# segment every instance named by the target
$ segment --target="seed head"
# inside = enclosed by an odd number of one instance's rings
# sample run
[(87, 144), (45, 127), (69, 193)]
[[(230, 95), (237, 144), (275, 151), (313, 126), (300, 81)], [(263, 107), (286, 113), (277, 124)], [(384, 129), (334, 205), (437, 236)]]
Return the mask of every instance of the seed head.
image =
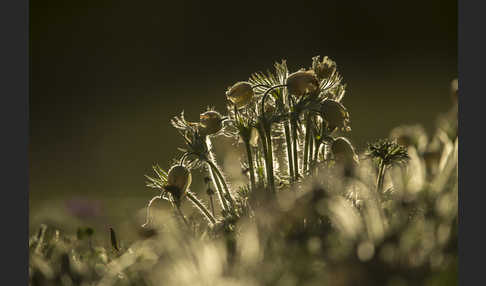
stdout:
[(218, 132), (222, 129), (222, 118), (221, 114), (216, 111), (210, 110), (200, 114), (200, 124), (202, 128), (202, 133), (206, 135), (210, 135), (214, 134)]
[(251, 84), (248, 82), (238, 82), (235, 84), (226, 91), (226, 96), (230, 102), (231, 101), (237, 108), (241, 108), (244, 107), (250, 103), (254, 96), (254, 93)]
[(349, 114), (344, 106), (340, 102), (330, 99), (325, 99), (321, 104), (321, 113), (324, 119), (327, 123), (329, 129), (332, 130), (338, 128), (344, 131), (349, 131), (352, 129), (348, 125), (350, 120), (349, 119)]
[(334, 140), (331, 146), (331, 149), (334, 155), (336, 161), (341, 162), (348, 164), (348, 163), (359, 164), (359, 161), (358, 156), (355, 152), (354, 148), (350, 142), (349, 141), (349, 140), (343, 137), (339, 137), (335, 139)]
[(314, 71), (310, 70), (306, 71), (302, 70), (293, 73), (289, 75), (286, 82), (287, 84), (288, 91), (292, 94), (296, 96), (302, 96), (308, 93), (313, 93), (317, 91), (319, 87), (319, 82)]

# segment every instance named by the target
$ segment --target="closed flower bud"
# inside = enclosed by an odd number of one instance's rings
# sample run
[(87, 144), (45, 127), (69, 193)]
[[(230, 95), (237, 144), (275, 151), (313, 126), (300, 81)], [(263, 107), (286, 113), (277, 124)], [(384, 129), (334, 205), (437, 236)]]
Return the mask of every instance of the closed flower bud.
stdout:
[(321, 104), (321, 113), (328, 126), (329, 130), (333, 130), (336, 128), (346, 131), (350, 131), (352, 129), (348, 126), (349, 122), (349, 114), (344, 106), (340, 102), (330, 99), (325, 99)]
[(218, 132), (222, 129), (222, 117), (218, 112), (210, 110), (200, 114), (200, 124), (202, 128), (202, 133), (206, 135), (210, 135), (214, 134)]
[(355, 152), (354, 148), (349, 141), (349, 140), (343, 137), (337, 137), (333, 142), (331, 146), (332, 153), (333, 153), (336, 161), (345, 163), (346, 164), (352, 163), (355, 164), (359, 164), (359, 161), (358, 156)]
[(190, 185), (192, 180), (192, 176), (189, 170), (185, 167), (181, 165), (175, 165), (169, 170), (168, 175), (168, 189), (172, 188), (175, 191), (179, 192), (179, 195), (182, 195), (187, 189)]
[(319, 88), (319, 82), (313, 70), (306, 71), (302, 70), (303, 71), (298, 71), (293, 73), (288, 76), (287, 81), (287, 86), (289, 93), (298, 96), (302, 96), (308, 93), (312, 93), (316, 92)]
[(231, 101), (237, 108), (241, 108), (244, 107), (250, 103), (253, 98), (254, 94), (251, 84), (247, 82), (238, 82), (231, 87), (227, 90), (226, 95), (229, 101)]

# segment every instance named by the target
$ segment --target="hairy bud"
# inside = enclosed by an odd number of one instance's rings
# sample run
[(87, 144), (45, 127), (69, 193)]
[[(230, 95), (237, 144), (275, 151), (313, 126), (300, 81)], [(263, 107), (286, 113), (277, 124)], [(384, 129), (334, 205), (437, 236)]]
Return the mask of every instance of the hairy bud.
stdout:
[(238, 82), (235, 84), (227, 90), (226, 95), (226, 96), (230, 102), (231, 101), (237, 108), (241, 108), (244, 107), (250, 103), (254, 96), (254, 93), (251, 84), (247, 82)]
[(186, 192), (190, 185), (192, 181), (192, 176), (189, 170), (185, 166), (179, 165), (175, 165), (169, 170), (167, 179), (168, 183), (164, 190), (168, 191), (172, 195), (174, 202), (179, 207), (181, 203), (181, 199)]
[(169, 186), (178, 188), (180, 191), (185, 192), (186, 190), (190, 185), (192, 181), (192, 176), (190, 172), (185, 166), (179, 165), (175, 165), (169, 170), (168, 175), (168, 184)]
[(210, 110), (200, 114), (200, 124), (202, 128), (202, 133), (206, 135), (210, 135), (214, 134), (218, 132), (222, 129), (222, 116), (218, 112)]
[(303, 71), (298, 71), (293, 73), (288, 76), (287, 81), (287, 85), (288, 91), (292, 94), (296, 96), (302, 96), (308, 93), (313, 93), (317, 91), (319, 87), (319, 82), (313, 70), (306, 71), (302, 70)]
[(349, 126), (349, 114), (344, 106), (340, 102), (330, 99), (325, 99), (321, 104), (321, 111), (323, 118), (326, 122), (330, 130), (334, 130), (336, 128), (346, 131), (350, 131), (351, 129)]

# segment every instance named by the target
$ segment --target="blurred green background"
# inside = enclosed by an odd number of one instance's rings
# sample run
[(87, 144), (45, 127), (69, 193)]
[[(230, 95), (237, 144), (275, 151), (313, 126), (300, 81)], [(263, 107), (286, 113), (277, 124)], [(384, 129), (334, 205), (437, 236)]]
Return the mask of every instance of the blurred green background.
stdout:
[(247, 79), (251, 73), (272, 68), (275, 61), (287, 59), (291, 70), (310, 66), (312, 55), (330, 56), (335, 61), (349, 88), (343, 103), (349, 108), (353, 130), (350, 136), (361, 151), (368, 140), (386, 136), (393, 127), (400, 124), (422, 123), (431, 133), (438, 113), (450, 107), (449, 83), (457, 74), (457, 2), (448, 0), (381, 2), (365, 1), (247, 1), (243, 2), (187, 1), (159, 1), (137, 2), (98, 1), (96, 6), (76, 6), (75, 2), (30, 1), (30, 51), (31, 55), (30, 116), (30, 227), (49, 218), (76, 216), (82, 220), (86, 217), (109, 224), (128, 219), (147, 202), (154, 193), (146, 191), (144, 174), (150, 174), (153, 162), (165, 167), (179, 153), (176, 148), (183, 143), (169, 123), (170, 118), (185, 109), (188, 119), (196, 120), (200, 112), (209, 104), (224, 112), (226, 88), (237, 81)]

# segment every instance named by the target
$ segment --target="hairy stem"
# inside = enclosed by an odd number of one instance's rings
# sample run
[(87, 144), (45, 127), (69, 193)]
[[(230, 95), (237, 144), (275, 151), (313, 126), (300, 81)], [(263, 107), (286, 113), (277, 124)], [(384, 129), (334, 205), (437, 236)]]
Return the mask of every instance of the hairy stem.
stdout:
[(305, 135), (303, 161), (302, 169), (302, 173), (305, 174), (307, 170), (308, 166), (309, 148), (310, 139), (311, 131), (310, 133), (311, 125), (311, 119), (310, 115), (307, 115), (306, 118), (306, 125), (305, 130), (306, 134)]
[(292, 118), (291, 120), (293, 147), (293, 152), (294, 170), (295, 174), (294, 175), (295, 180), (297, 180), (299, 176), (299, 164), (298, 160), (297, 141), (297, 120), (296, 118)]
[(273, 150), (271, 134), (271, 128), (269, 125), (266, 129), (267, 142), (268, 156), (267, 160), (269, 165), (269, 173), (267, 176), (269, 183), (270, 189), (272, 193), (275, 193), (275, 183), (273, 167)]
[(200, 211), (213, 225), (214, 223), (215, 225), (216, 221), (214, 217), (202, 203), (193, 193), (189, 192), (187, 192), (186, 196)]
[(219, 169), (212, 160), (207, 160), (208, 163), (213, 170), (216, 175), (219, 179), (224, 189), (225, 195), (226, 195), (225, 198), (227, 198), (233, 210), (235, 209), (235, 205), (234, 200), (230, 192), (227, 184)]
[(314, 148), (313, 131), (311, 130), (309, 130), (310, 135), (309, 136), (309, 145), (308, 162), (309, 170), (311, 173), (313, 165), (314, 152)]
[(214, 218), (215, 216), (215, 212), (214, 208), (213, 195), (211, 195), (213, 194), (209, 195), (209, 199), (211, 208), (211, 211)]
[(253, 158), (251, 150), (251, 146), (248, 139), (245, 139), (244, 141), (246, 150), (247, 152), (248, 161), (250, 176), (251, 185), (251, 189), (253, 192), (256, 188), (255, 176), (254, 171), (254, 165)]
[(219, 200), (221, 205), (221, 208), (224, 210), (229, 210), (227, 202), (224, 196), (223, 189), (217, 177), (216, 177), (212, 168), (210, 165), (209, 160), (207, 160), (208, 167), (208, 171), (210, 175), (212, 181), (217, 191)]
[(318, 139), (314, 140), (314, 150), (313, 159), (316, 163), (318, 160), (319, 151), (321, 144), (321, 143)]
[(263, 168), (261, 160), (261, 151), (259, 148), (255, 148), (254, 150), (256, 155), (255, 158), (257, 168), (257, 172), (258, 180), (259, 185), (263, 185), (264, 180), (263, 176), (260, 175), (260, 170), (263, 170)]
[(175, 205), (177, 206), (175, 208), (178, 214), (185, 224), (190, 231), (190, 227), (188, 222), (182, 212), (179, 205)]
[(267, 158), (268, 158), (267, 141), (266, 143), (267, 139), (266, 136), (263, 130), (264, 130), (264, 127), (261, 126), (264, 124), (260, 124), (257, 129), (259, 134), (260, 140), (261, 138), (261, 143), (262, 147), (264, 160), (265, 164), (265, 171), (267, 179), (269, 175), (269, 166)]
[(377, 179), (377, 193), (380, 197), (383, 191), (384, 178), (385, 174), (385, 170), (386, 166), (383, 160), (381, 160), (379, 165), (379, 169)]
[(289, 176), (291, 177), (291, 181), (294, 181), (295, 177), (294, 176), (294, 169), (292, 155), (292, 144), (291, 140), (289, 123), (287, 120), (284, 123), (284, 129), (286, 141), (287, 153), (288, 158)]

